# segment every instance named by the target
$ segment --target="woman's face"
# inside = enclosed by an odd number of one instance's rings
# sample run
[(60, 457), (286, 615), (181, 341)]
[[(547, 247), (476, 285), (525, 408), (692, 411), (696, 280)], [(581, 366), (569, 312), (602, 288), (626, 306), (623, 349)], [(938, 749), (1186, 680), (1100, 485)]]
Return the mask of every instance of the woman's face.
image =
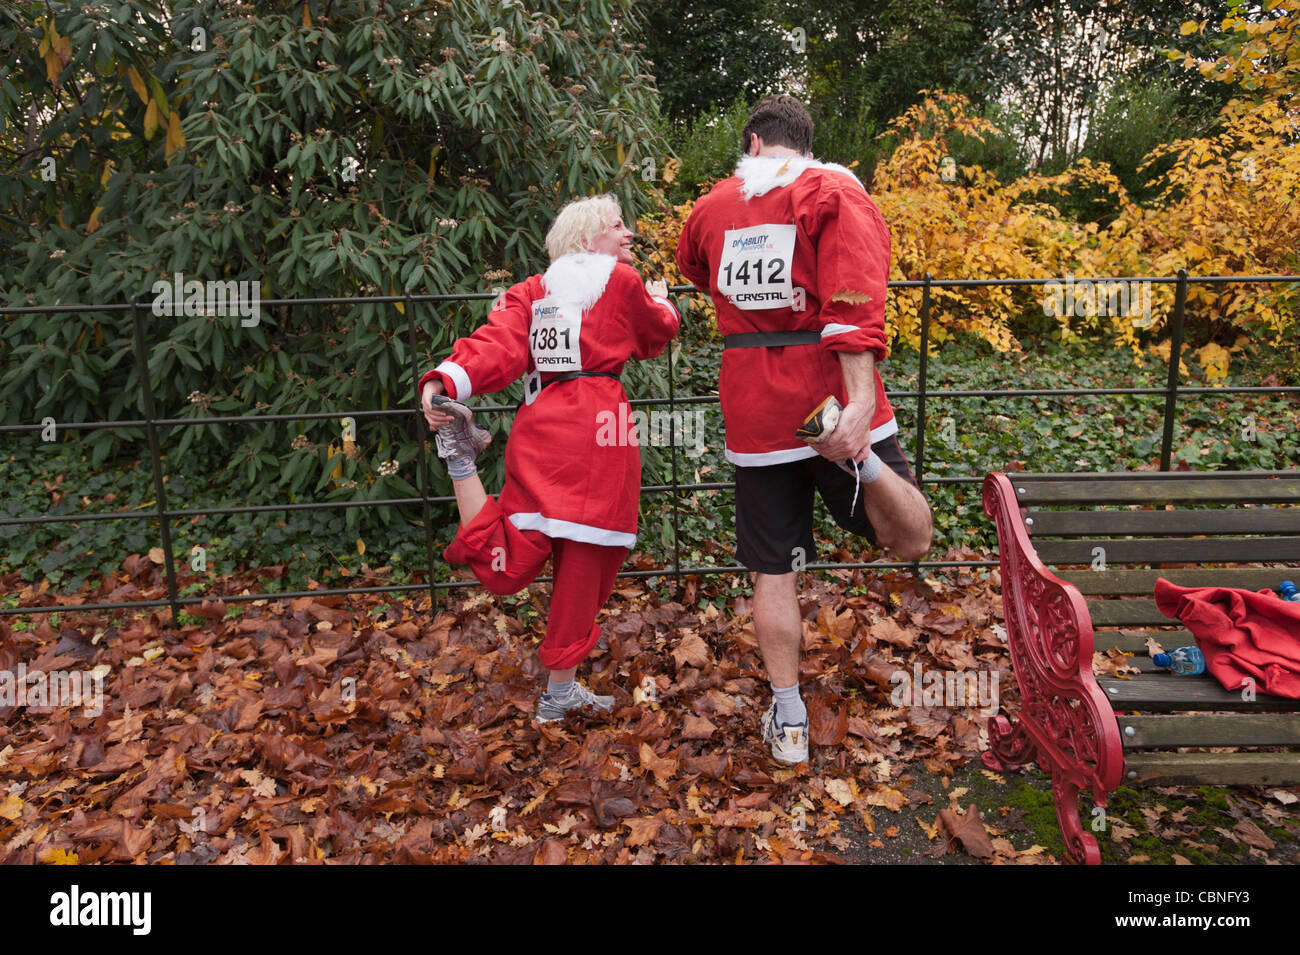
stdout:
[(605, 228), (587, 243), (587, 247), (590, 251), (614, 256), (620, 263), (633, 264), (631, 245), (633, 234), (623, 223), (621, 216), (617, 216), (606, 222)]

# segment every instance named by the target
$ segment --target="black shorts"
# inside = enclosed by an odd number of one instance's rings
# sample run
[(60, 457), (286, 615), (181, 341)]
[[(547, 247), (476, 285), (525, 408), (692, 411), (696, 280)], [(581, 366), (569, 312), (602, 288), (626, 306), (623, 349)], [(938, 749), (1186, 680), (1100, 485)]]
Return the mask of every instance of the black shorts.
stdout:
[[(813, 535), (813, 493), (818, 491), (838, 526), (850, 533), (866, 537), (873, 545), (878, 541), (867, 515), (861, 491), (854, 506), (854, 477), (835, 464), (819, 455), (779, 465), (735, 468), (735, 492), (737, 541), (736, 558), (752, 573), (785, 574), (817, 559)], [(894, 434), (871, 446), (884, 465), (916, 487), (916, 483)]]

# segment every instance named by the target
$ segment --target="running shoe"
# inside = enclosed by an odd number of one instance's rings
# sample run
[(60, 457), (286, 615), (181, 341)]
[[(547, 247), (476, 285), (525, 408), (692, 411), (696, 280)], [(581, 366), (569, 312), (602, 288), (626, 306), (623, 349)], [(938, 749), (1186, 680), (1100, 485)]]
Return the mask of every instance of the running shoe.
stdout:
[(453, 415), (454, 421), (435, 430), (435, 439), (438, 456), (444, 459), (466, 459), (472, 462), (492, 442), (491, 434), (485, 429), (473, 424), (473, 412), (468, 406), (442, 395), (434, 395), (430, 402), (443, 413)]
[(574, 686), (566, 698), (560, 699), (547, 692), (542, 692), (537, 706), (535, 719), (539, 724), (561, 720), (571, 711), (588, 706), (599, 712), (610, 712), (614, 704), (614, 697), (596, 695), (579, 682), (575, 681)]
[(761, 721), (762, 737), (764, 744), (769, 744), (772, 757), (776, 762), (786, 765), (795, 765), (809, 760), (808, 725), (807, 721), (797, 724), (776, 724), (777, 705), (774, 700)]
[(835, 396), (830, 395), (810, 413), (796, 430), (795, 436), (808, 443), (814, 445), (823, 443), (831, 436), (838, 424), (843, 409)]
[[(834, 395), (830, 395), (809, 414), (795, 432), (796, 437), (812, 445), (822, 444), (833, 434), (839, 422), (843, 408)], [(861, 474), (856, 464), (850, 460), (836, 462), (841, 469), (857, 478), (861, 479)]]

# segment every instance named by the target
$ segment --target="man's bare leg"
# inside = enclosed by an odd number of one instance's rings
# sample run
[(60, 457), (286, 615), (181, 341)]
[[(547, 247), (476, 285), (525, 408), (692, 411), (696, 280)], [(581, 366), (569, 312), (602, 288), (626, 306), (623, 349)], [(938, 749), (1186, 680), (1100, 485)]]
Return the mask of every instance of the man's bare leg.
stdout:
[(797, 684), (799, 677), (799, 666), (802, 638), (802, 623), (796, 591), (796, 574), (792, 572), (778, 575), (754, 573), (754, 625), (760, 652), (771, 684), (780, 687), (787, 687)]
[(919, 489), (885, 465), (875, 482), (862, 484), (862, 494), (867, 514), (879, 543), (890, 550), (898, 559), (905, 561), (917, 560), (929, 550), (932, 540), (933, 529), (931, 509)]
[(759, 647), (773, 692), (773, 704), (761, 719), (764, 742), (770, 744), (773, 759), (788, 765), (794, 765), (808, 760), (807, 710), (799, 694), (799, 666), (802, 646), (802, 622), (797, 595), (795, 571), (785, 574), (754, 574), (754, 621)]
[[(861, 484), (867, 515), (876, 533), (877, 540), (902, 560), (916, 560), (928, 551), (932, 538), (932, 521), (929, 507), (917, 488), (899, 476), (876, 458), (881, 473), (873, 482)], [(844, 405), (831, 432), (821, 440), (812, 442), (824, 458), (839, 463), (852, 458), (860, 463), (873, 454), (870, 444), (870, 426), (875, 410), (875, 358), (871, 352), (854, 353), (838, 352), (849, 402)]]

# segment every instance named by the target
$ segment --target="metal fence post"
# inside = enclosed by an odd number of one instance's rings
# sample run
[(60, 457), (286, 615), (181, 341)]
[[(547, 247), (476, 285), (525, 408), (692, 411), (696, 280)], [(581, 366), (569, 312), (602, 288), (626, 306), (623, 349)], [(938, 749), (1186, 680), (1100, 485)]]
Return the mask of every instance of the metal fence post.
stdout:
[(924, 483), (924, 465), (928, 361), (929, 336), (931, 303), (931, 274), (926, 272), (923, 277), (921, 313), (921, 347), (918, 374), (918, 384), (915, 476), (919, 488)]
[(135, 350), (151, 458), (154, 488), (164, 556), (164, 564), (173, 627), (179, 627), (179, 609), (175, 567), (161, 463), (160, 448), (154, 419), (156, 418), (147, 357), (145, 351), (143, 328), (137, 301), (131, 300), (131, 314), (134, 331)]
[(419, 448), (419, 493), (421, 497), (422, 516), (425, 534), (427, 579), (430, 599), (430, 614), (434, 611), (436, 604), (434, 580), (433, 542), (428, 487), (428, 470), (429, 464), (425, 422), (422, 411), (422, 398), (418, 384), (421, 377), (419, 357), (416, 340), (416, 332), (412, 300), (409, 291), (405, 294), (405, 304), (408, 321), (408, 340), (413, 372), (413, 387), (415, 391), (416, 429)]
[(680, 509), (678, 468), (675, 427), (676, 421), (675, 400), (674, 365), (673, 358), (675, 339), (669, 342), (666, 351), (667, 373), (669, 394), (670, 449), (672, 469), (672, 510), (673, 534), (675, 590), (675, 599), (680, 600), (682, 595), (682, 582), (680, 552)]
[(1174, 422), (1180, 373), (1181, 354), (1185, 317), (1185, 308), (1188, 285), (1188, 275), (1186, 269), (1180, 269), (1177, 274), (1177, 279), (1174, 324), (1170, 341), (1169, 361), (1160, 463), (1160, 471), (1170, 470)]

